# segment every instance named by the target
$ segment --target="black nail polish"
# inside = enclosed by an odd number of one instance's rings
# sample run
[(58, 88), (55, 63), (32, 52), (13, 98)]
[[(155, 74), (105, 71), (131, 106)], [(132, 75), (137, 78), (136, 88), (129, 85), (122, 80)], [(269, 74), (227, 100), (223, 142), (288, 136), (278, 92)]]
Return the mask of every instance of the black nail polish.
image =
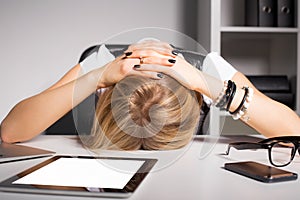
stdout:
[(169, 59), (168, 61), (173, 64), (177, 61), (174, 59)]
[(128, 56), (132, 55), (132, 52), (126, 52), (125, 55)]
[(157, 77), (162, 78), (165, 76), (161, 73), (157, 73)]
[(178, 55), (178, 52), (175, 50), (174, 51), (173, 49), (172, 54), (176, 56)]
[(136, 69), (141, 67), (141, 66), (137, 64), (138, 65), (134, 65), (134, 69), (135, 67)]

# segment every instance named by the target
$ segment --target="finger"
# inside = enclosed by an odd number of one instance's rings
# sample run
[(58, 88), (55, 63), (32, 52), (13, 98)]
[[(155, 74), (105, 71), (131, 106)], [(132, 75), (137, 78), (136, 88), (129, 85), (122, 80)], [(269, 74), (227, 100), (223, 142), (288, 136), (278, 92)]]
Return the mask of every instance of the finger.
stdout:
[[(139, 50), (141, 51), (130, 52), (126, 52), (125, 55), (126, 56), (119, 60), (121, 61), (126, 59), (129, 63), (130, 60), (134, 60), (134, 62), (140, 61), (138, 62), (141, 64), (156, 64), (167, 65), (171, 65), (175, 63), (176, 62), (176, 58), (168, 55), (163, 55), (158, 53), (158, 52), (151, 50)], [(136, 64), (138, 64), (137, 62)]]
[(167, 49), (147, 47), (142, 49), (132, 51), (132, 55), (131, 53), (130, 57), (140, 57), (157, 56), (168, 56), (174, 58), (176, 57), (178, 53), (176, 51)]
[(150, 42), (152, 43), (147, 43), (137, 44), (135, 47), (135, 49), (150, 48), (150, 47), (154, 48), (163, 49), (171, 50), (173, 49), (168, 43), (164, 43), (160, 42), (161, 43), (155, 42)]
[(141, 64), (141, 58), (137, 57), (139, 58), (133, 57), (134, 58), (128, 57), (126, 57), (122, 59), (118, 62), (121, 64), (129, 65), (133, 66), (134, 65)]
[(172, 56), (176, 56), (177, 54), (176, 55), (171, 52), (173, 52), (173, 48), (167, 43), (165, 43), (159, 42), (161, 43), (155, 42), (149, 42), (147, 43), (140, 43), (132, 45), (130, 45), (126, 52), (131, 52), (135, 51), (148, 49), (151, 50), (151, 49), (155, 51), (161, 52), (162, 54), (166, 54), (166, 53)]
[(136, 65), (132, 68), (136, 71), (143, 72), (152, 72), (161, 73), (159, 72), (166, 73), (169, 69), (170, 71), (170, 67), (159, 65), (148, 64), (145, 64), (141, 65)]
[(158, 80), (163, 78), (164, 77), (163, 73), (159, 72), (151, 71), (137, 71), (133, 70), (127, 75), (135, 75), (149, 78)]
[(121, 74), (126, 74), (130, 71), (131, 71), (133, 66), (138, 65), (142, 64), (141, 63), (140, 59), (136, 58), (127, 58), (123, 59), (119, 60), (119, 61), (116, 66), (118, 67)]
[(130, 50), (135, 51), (146, 49), (150, 49), (161, 52), (172, 52), (173, 48), (166, 47), (163, 45), (138, 45), (140, 46), (136, 46)]
[(130, 56), (133, 57), (148, 57), (153, 56), (151, 57), (158, 56), (171, 56), (171, 55), (170, 51), (163, 49), (159, 49), (145, 48), (147, 49), (142, 49), (133, 51), (132, 55)]
[(150, 40), (146, 40), (146, 41), (141, 42), (130, 45), (129, 47), (135, 49), (147, 47), (149, 47), (149, 46), (161, 48), (172, 49), (171, 45), (165, 42), (159, 41)]
[(176, 59), (171, 57), (167, 57), (166, 56), (162, 57), (143, 57), (139, 58), (141, 66), (143, 64), (152, 64), (157, 65), (172, 66), (176, 63)]

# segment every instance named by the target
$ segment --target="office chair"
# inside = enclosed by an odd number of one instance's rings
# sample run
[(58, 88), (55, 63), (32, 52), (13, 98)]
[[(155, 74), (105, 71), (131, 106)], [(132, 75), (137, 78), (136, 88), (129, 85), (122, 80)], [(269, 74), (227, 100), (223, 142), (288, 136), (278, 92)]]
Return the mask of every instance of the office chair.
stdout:
[[(87, 98), (82, 102), (58, 120), (45, 131), (45, 134), (50, 135), (74, 135), (78, 134), (78, 130), (80, 130), (80, 133), (84, 132), (85, 134), (89, 134), (93, 123), (94, 113), (95, 107), (90, 106), (97, 102), (97, 95), (94, 93)], [(185, 59), (191, 64), (200, 70), (202, 70), (202, 65), (205, 55), (200, 54), (196, 52), (186, 50), (172, 46), (175, 49), (184, 56)], [(196, 134), (206, 134), (208, 121), (209, 107), (205, 102), (203, 102), (200, 113), (200, 120), (198, 129)], [(122, 55), (124, 51), (128, 48), (128, 45), (106, 44), (106, 46), (115, 57)], [(80, 57), (79, 63), (87, 57), (93, 53), (98, 51), (100, 45), (96, 45), (90, 47), (83, 52)], [(81, 121), (75, 125), (74, 119), (73, 110), (75, 114), (77, 113), (81, 113), (76, 116), (75, 121)]]

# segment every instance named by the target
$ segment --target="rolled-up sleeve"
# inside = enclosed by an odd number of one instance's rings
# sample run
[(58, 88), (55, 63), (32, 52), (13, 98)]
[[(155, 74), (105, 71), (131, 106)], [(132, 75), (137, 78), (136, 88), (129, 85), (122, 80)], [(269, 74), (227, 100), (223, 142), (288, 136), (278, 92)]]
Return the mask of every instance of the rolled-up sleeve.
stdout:
[(208, 54), (204, 60), (203, 65), (203, 72), (208, 74), (218, 79), (223, 80), (223, 81), (232, 79), (232, 78), (237, 71), (235, 68), (222, 57), (220, 56), (215, 52), (212, 52)]
[(85, 74), (97, 68), (102, 67), (115, 59), (114, 55), (110, 53), (110, 52), (104, 44), (100, 46), (98, 51), (93, 53), (86, 58), (80, 63), (83, 73)]

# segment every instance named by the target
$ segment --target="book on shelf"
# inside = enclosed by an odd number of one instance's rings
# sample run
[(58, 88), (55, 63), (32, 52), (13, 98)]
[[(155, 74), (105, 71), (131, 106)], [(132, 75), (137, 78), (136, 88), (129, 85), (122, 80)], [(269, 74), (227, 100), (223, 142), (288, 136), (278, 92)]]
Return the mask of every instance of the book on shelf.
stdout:
[(274, 0), (246, 0), (246, 4), (245, 8), (246, 18), (245, 17), (246, 26), (255, 26), (270, 27), (274, 27), (276, 24), (276, 4)]
[(247, 77), (258, 90), (264, 94), (272, 99), (284, 104), (293, 109), (294, 109), (295, 105), (295, 99), (294, 101), (295, 96), (291, 90), (290, 86), (290, 82), (287, 76), (285, 75), (247, 75)]
[(295, 27), (294, 20), (295, 15), (294, 17), (295, 0), (277, 0), (277, 26), (280, 27)]
[(272, 27), (295, 27), (295, 21), (296, 13), (295, 15), (296, 0), (245, 0), (245, 26)]

